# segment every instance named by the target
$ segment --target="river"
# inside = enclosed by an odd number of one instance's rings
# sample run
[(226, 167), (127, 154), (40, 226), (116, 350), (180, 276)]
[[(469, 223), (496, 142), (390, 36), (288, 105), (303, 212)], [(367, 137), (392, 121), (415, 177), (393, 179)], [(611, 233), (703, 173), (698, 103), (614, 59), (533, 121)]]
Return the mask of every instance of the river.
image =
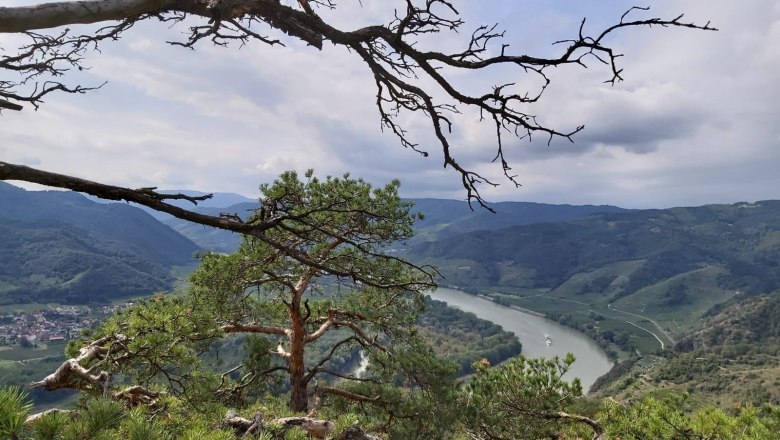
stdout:
[[(557, 355), (563, 357), (569, 352), (574, 354), (577, 359), (565, 377), (569, 378), (578, 377), (581, 381), (585, 393), (598, 377), (609, 371), (612, 366), (605, 353), (598, 345), (584, 334), (547, 319), (506, 307), (464, 292), (445, 288), (440, 288), (430, 295), (435, 299), (446, 302), (451, 306), (473, 313), (478, 317), (495, 323), (516, 334), (522, 344), (522, 354), (528, 357), (541, 357), (550, 358)], [(551, 344), (546, 344), (545, 335), (550, 336)]]

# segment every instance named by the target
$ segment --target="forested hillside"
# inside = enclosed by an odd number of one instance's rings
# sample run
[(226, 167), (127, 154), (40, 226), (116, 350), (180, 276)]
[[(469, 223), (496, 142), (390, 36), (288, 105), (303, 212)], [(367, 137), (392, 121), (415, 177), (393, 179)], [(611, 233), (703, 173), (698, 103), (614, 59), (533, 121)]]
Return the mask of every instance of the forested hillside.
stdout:
[(523, 202), (500, 202), (489, 205), (496, 212), (491, 212), (475, 206), (470, 207), (467, 202), (453, 200), (429, 199), (410, 199), (415, 203), (413, 211), (423, 213), (425, 218), (416, 224), (416, 230), (415, 241), (422, 240), (431, 241), (473, 231), (479, 231), (498, 230), (507, 227), (579, 219), (595, 213), (621, 212), (626, 210), (614, 206), (604, 205), (599, 206), (591, 205), (582, 205), (578, 206)]
[(749, 296), (773, 291), (780, 286), (780, 201), (763, 201), (752, 203), (594, 214), (583, 219), (512, 227), (494, 231), (476, 231), (417, 244), (407, 251), (407, 256), (417, 262), (437, 265), (444, 275), (444, 284), (492, 296), (499, 301), (541, 311), (608, 343), (616, 343), (625, 350), (648, 352), (674, 344), (677, 336), (699, 325), (701, 317), (712, 308), (736, 296)]
[(714, 403), (726, 408), (732, 408), (735, 404), (749, 402), (759, 406), (766, 403), (780, 404), (780, 321), (780, 293), (776, 293), (729, 302), (718, 312), (708, 318), (700, 328), (683, 336), (672, 350), (644, 359), (633, 359), (617, 367), (614, 372), (601, 380), (595, 387), (599, 396), (611, 395), (629, 399), (649, 395), (661, 395), (673, 392), (687, 392), (692, 394), (688, 405), (700, 406), (706, 403)]
[[(501, 202), (490, 205), (496, 212), (491, 212), (484, 209), (472, 209), (467, 202), (452, 200), (424, 198), (420, 199), (405, 199), (414, 203), (413, 212), (424, 214), (424, 219), (415, 223), (415, 236), (401, 246), (429, 241), (471, 231), (494, 230), (512, 226), (577, 219), (599, 212), (621, 212), (626, 210), (620, 208), (606, 205), (600, 206), (588, 205), (578, 206), (520, 202)], [(166, 216), (162, 221), (204, 248), (222, 252), (229, 252), (236, 249), (240, 240), (240, 236), (231, 232), (201, 226), (172, 217)], [(199, 213), (211, 215), (233, 214), (246, 218), (260, 206), (255, 202), (244, 202), (220, 206), (213, 206), (220, 201), (231, 201), (237, 199), (236, 195), (231, 196), (224, 194), (222, 196), (190, 208)], [(180, 201), (179, 205), (187, 206)]]
[(473, 287), (499, 286), (509, 288), (558, 288), (576, 274), (587, 273), (621, 262), (639, 262), (636, 266), (623, 273), (624, 279), (605, 275), (582, 287), (582, 293), (604, 290), (611, 292), (616, 298), (632, 294), (643, 288), (676, 275), (711, 266), (723, 267), (725, 271), (718, 279), (718, 286), (757, 293), (772, 290), (778, 286), (780, 275), (772, 270), (780, 259), (780, 202), (764, 201), (755, 204), (713, 205), (698, 207), (596, 214), (584, 219), (505, 228), (494, 232), (478, 231), (445, 238), (418, 245), (409, 251), (411, 256), (434, 261), (458, 260), (473, 263), (468, 276), (462, 276), (454, 269), (446, 273), (452, 283)]
[(97, 204), (77, 193), (57, 191), (31, 192), (0, 182), (0, 247), (3, 257), (0, 261), (0, 300), (4, 303), (59, 301), (72, 303), (97, 302), (130, 295), (145, 294), (170, 288), (173, 278), (170, 274), (171, 266), (192, 263), (198, 247), (189, 240), (138, 209), (124, 204)]

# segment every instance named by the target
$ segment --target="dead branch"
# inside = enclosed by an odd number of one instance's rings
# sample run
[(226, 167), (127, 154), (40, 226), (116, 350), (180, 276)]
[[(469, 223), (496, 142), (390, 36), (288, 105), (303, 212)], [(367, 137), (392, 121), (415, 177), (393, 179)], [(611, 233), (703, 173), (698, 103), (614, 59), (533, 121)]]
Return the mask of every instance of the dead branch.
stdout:
[(290, 336), (291, 330), (286, 328), (270, 326), (265, 326), (257, 324), (246, 324), (235, 323), (222, 326), (222, 330), (226, 333), (257, 333), (273, 335)]
[(322, 395), (332, 395), (341, 397), (356, 402), (361, 402), (374, 403), (379, 401), (380, 396), (376, 396), (372, 397), (362, 395), (333, 387), (327, 386), (318, 385), (316, 388), (315, 393)]
[(231, 411), (223, 421), (223, 424), (233, 428), (238, 436), (247, 436), (261, 432), (268, 426), (273, 426), (274, 430), (284, 432), (295, 426), (299, 427), (306, 431), (311, 437), (321, 439), (326, 437), (334, 430), (335, 426), (332, 422), (308, 417), (287, 417), (264, 421), (261, 413), (256, 413), (252, 419), (248, 419), (241, 417)]
[(604, 437), (604, 428), (595, 420), (587, 417), (574, 414), (570, 414), (562, 411), (556, 411), (554, 412), (546, 412), (542, 414), (542, 417), (549, 419), (554, 419), (568, 421), (568, 422), (583, 423), (589, 426), (594, 431), (592, 440), (602, 440)]
[[(480, 186), (498, 184), (460, 164), (454, 154), (450, 136), (462, 107), (479, 110), (482, 119), (495, 126), (496, 148), (493, 161), (498, 163), (509, 183), (520, 186), (505, 155), (507, 136), (530, 140), (535, 135), (547, 138), (548, 143), (556, 138), (571, 141), (585, 126), (560, 129), (544, 125), (527, 108), (541, 99), (551, 80), (545, 72), (550, 68), (569, 64), (584, 67), (591, 59), (606, 66), (611, 70), (606, 82), (613, 84), (622, 80), (623, 70), (618, 64), (620, 53), (606, 42), (608, 36), (624, 28), (647, 27), (676, 27), (712, 31), (717, 30), (708, 23), (702, 24), (683, 20), (683, 14), (669, 20), (655, 17), (631, 20), (630, 15), (647, 12), (649, 8), (632, 7), (616, 23), (597, 33), (586, 33), (584, 18), (575, 37), (555, 43), (564, 47), (558, 57), (538, 57), (526, 54), (510, 54), (508, 45), (500, 42), (505, 34), (495, 26), (477, 26), (462, 50), (449, 53), (421, 49), (420, 37), (430, 34), (459, 31), (465, 23), (448, 0), (405, 1), (405, 6), (389, 24), (376, 24), (349, 31), (336, 28), (316, 14), (314, 7), (337, 8), (332, 0), (298, 0), (299, 9), (273, 0), (85, 0), (77, 2), (58, 2), (28, 7), (0, 7), (0, 33), (24, 33), (31, 41), (14, 54), (0, 56), (0, 69), (18, 74), (19, 81), (0, 80), (0, 108), (20, 110), (20, 102), (28, 102), (37, 107), (45, 96), (50, 92), (84, 93), (94, 87), (68, 86), (57, 79), (70, 69), (81, 68), (86, 49), (94, 49), (105, 40), (116, 40), (141, 20), (157, 20), (177, 24), (191, 17), (200, 19), (199, 24), (192, 25), (185, 40), (171, 43), (190, 48), (204, 40), (219, 46), (256, 41), (271, 45), (282, 44), (282, 40), (257, 33), (252, 27), (261, 23), (321, 50), (325, 41), (347, 48), (361, 58), (373, 76), (377, 87), (376, 104), (382, 127), (395, 135), (403, 146), (428, 157), (428, 152), (416, 143), (400, 122), (403, 114), (418, 113), (429, 119), (443, 156), (443, 165), (458, 172), (470, 203), (474, 201), (487, 208), (479, 191)], [(498, 65), (512, 66), (520, 75), (534, 75), (541, 84), (534, 90), (518, 90), (513, 83), (497, 84), (480, 93), (468, 93), (452, 83), (458, 71), (474, 71)], [(119, 24), (108, 25), (89, 35), (74, 35), (68, 30), (54, 36), (38, 34), (36, 30), (76, 24), (105, 22), (120, 19)], [(422, 86), (432, 81), (436, 87)], [(444, 99), (434, 98), (443, 93)]]
[(99, 361), (104, 359), (110, 348), (103, 345), (107, 343), (124, 342), (126, 338), (121, 334), (114, 337), (103, 337), (80, 349), (77, 357), (65, 360), (55, 371), (41, 380), (30, 384), (30, 388), (42, 388), (48, 391), (64, 388), (97, 390), (102, 393), (104, 385), (110, 380), (110, 373), (106, 371), (93, 372), (99, 363), (88, 368), (86, 366), (96, 360)]
[(338, 440), (380, 440), (380, 438), (369, 434), (356, 427), (348, 427), (338, 438)]
[(135, 385), (124, 389), (113, 394), (114, 400), (120, 400), (125, 402), (129, 407), (140, 405), (138, 404), (149, 405), (154, 404), (161, 394), (139, 385)]
[(47, 416), (51, 414), (55, 414), (70, 415), (74, 414), (76, 412), (73, 410), (69, 410), (54, 408), (52, 408), (39, 413), (33, 414), (26, 418), (24, 424), (27, 425), (31, 424), (42, 418)]

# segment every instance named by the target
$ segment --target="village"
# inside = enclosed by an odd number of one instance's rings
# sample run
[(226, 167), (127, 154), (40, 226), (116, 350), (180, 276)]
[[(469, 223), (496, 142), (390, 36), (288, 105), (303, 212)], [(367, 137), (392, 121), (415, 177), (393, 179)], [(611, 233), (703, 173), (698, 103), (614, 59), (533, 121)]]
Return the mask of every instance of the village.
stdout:
[(132, 303), (103, 305), (93, 307), (77, 306), (51, 306), (47, 309), (32, 311), (9, 313), (0, 315), (0, 346), (10, 346), (14, 345), (27, 346), (33, 346), (39, 343), (50, 344), (64, 343), (80, 335), (83, 330), (91, 327), (105, 317), (132, 305)]

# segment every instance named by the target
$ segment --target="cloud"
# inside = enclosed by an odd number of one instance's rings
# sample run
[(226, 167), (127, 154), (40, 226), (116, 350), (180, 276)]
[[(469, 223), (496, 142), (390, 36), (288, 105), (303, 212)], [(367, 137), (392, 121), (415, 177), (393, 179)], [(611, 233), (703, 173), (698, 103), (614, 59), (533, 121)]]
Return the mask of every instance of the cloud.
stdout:
[[(89, 53), (85, 62), (92, 70), (65, 79), (108, 86), (84, 96), (52, 95), (38, 112), (4, 113), (0, 122), (0, 160), (23, 162), (46, 169), (131, 187), (149, 186), (235, 192), (253, 196), (259, 183), (270, 181), (283, 170), (314, 168), (319, 175), (351, 173), (378, 184), (401, 177), (405, 195), (414, 196), (464, 198), (459, 175), (442, 167), (440, 148), (426, 119), (418, 115), (401, 115), (400, 121), (430, 158), (402, 148), (392, 133), (382, 133), (375, 105), (375, 87), (370, 72), (355, 54), (329, 44), (321, 51), (285, 39), (286, 48), (258, 44), (227, 48), (200, 45), (195, 52), (164, 43), (182, 37), (182, 30), (150, 22), (139, 25), (118, 42), (103, 44), (100, 53)], [(609, 203), (635, 207), (666, 206), (780, 197), (772, 164), (780, 163), (780, 87), (780, 1), (758, 0), (749, 8), (726, 0), (703, 2), (655, 2), (649, 16), (673, 17), (682, 12), (695, 21), (711, 20), (722, 31), (713, 33), (674, 29), (628, 29), (609, 40), (622, 54), (625, 81), (613, 87), (601, 83), (610, 77), (609, 69), (590, 58), (587, 69), (569, 65), (548, 71), (554, 81), (541, 101), (527, 109), (544, 124), (565, 131), (585, 123), (574, 144), (559, 139), (548, 145), (543, 135), (531, 143), (507, 138), (505, 151), (523, 187), (516, 189), (503, 178), (493, 159), (496, 146), (493, 125), (480, 122), (478, 113), (462, 108), (452, 135), (452, 150), (460, 162), (504, 185), (481, 190), (491, 200), (528, 200), (557, 203)], [(549, 43), (576, 35), (581, 19), (587, 15), (586, 29), (597, 30), (616, 21), (630, 4), (587, 1), (566, 3), (496, 0), (489, 7), (465, 0), (455, 4), (468, 21), (460, 35), (438, 34), (419, 43), (445, 52), (458, 50), (476, 25), (500, 22), (512, 51), (541, 56), (557, 56), (564, 48)], [(347, 29), (390, 21), (395, 3), (385, 2), (342, 2), (336, 11), (321, 11), (323, 17)], [(497, 83), (516, 82), (518, 88), (539, 86), (532, 77), (503, 67), (481, 72), (458, 72), (452, 80), (472, 93), (482, 93)], [(15, 44), (14, 37), (0, 36), (3, 47)]]

